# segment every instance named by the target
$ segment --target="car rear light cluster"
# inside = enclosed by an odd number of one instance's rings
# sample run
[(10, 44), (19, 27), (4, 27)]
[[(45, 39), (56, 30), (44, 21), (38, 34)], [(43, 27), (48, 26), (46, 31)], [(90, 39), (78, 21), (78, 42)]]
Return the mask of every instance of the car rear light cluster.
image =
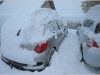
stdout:
[(86, 42), (87, 46), (90, 47), (94, 47), (99, 48), (99, 47), (96, 41), (92, 38), (87, 37)]
[(36, 53), (41, 53), (47, 49), (48, 45), (48, 41), (45, 41), (47, 42), (40, 44), (42, 45), (37, 45), (34, 50)]

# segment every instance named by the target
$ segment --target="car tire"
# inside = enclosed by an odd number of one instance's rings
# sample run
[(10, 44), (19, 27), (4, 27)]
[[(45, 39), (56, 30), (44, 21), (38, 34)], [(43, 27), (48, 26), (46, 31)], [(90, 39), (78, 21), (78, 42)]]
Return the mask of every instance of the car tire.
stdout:
[(53, 48), (50, 53), (48, 60), (47, 66), (50, 66), (51, 64), (51, 60), (53, 55), (55, 51), (55, 49)]

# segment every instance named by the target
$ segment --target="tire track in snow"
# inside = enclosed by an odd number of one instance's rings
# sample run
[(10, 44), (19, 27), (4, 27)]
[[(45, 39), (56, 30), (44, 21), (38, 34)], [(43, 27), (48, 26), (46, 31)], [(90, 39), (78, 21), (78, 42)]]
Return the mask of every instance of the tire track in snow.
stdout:
[[(80, 74), (78, 73), (85, 74), (83, 73), (88, 74), (92, 73), (88, 70), (86, 68), (84, 65), (84, 63), (80, 63), (79, 57), (80, 59), (81, 55), (79, 55), (79, 43), (78, 36), (76, 34), (76, 30), (72, 30), (74, 29), (70, 30), (69, 28), (69, 32), (68, 35), (64, 40), (64, 41), (59, 48), (59, 53), (58, 51), (60, 63), (59, 64), (61, 67), (62, 73), (67, 74), (72, 74), (70, 73), (75, 74)], [(54, 63), (53, 61), (52, 63)]]

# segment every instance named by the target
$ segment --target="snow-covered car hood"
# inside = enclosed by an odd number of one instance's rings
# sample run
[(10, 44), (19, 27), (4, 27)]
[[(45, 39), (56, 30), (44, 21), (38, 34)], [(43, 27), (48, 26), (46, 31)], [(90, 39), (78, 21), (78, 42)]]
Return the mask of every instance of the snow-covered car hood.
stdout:
[[(47, 28), (49, 27), (43, 25), (45, 25), (47, 23), (53, 20), (60, 19), (62, 18), (56, 13), (57, 12), (50, 9), (38, 9), (38, 10), (30, 15), (30, 13), (26, 13), (22, 12), (23, 13), (18, 13), (14, 14), (8, 19), (7, 20), (4, 24), (1, 31), (1, 51), (4, 56), (12, 60), (14, 60), (18, 62), (29, 64), (31, 64), (35, 63), (34, 60), (35, 57), (39, 55), (40, 54), (38, 54), (33, 50), (27, 50), (26, 48), (22, 48), (21, 45), (22, 44), (32, 44), (45, 42), (45, 41), (55, 35), (55, 37), (57, 33), (51, 33), (51, 31)], [(21, 29), (19, 36), (17, 36), (17, 34), (20, 29)], [(45, 27), (45, 30), (44, 32), (44, 27)], [(43, 12), (40, 14), (38, 13)], [(50, 16), (48, 15), (53, 14)], [(45, 31), (45, 34), (44, 33)]]

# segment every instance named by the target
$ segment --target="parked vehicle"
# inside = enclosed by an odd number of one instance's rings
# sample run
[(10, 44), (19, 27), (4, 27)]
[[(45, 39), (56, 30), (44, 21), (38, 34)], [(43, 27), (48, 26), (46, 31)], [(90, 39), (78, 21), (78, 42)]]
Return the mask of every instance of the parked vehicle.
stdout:
[(68, 31), (68, 27), (64, 25), (61, 19), (61, 16), (54, 10), (47, 8), (42, 8), (35, 11), (35, 12), (31, 14), (31, 19), (27, 13), (23, 14), (25, 13), (18, 14), (20, 13), (15, 14), (8, 19), (7, 20), (4, 24), (2, 28), (1, 35), (1, 39), (2, 44), (1, 47), (2, 57), (1, 57), (4, 62), (8, 64), (11, 68), (14, 67), (18, 69), (23, 70), (36, 71), (34, 70), (40, 71), (44, 69), (45, 67), (50, 65), (51, 63), (50, 61), (54, 52), (57, 51), (58, 51), (59, 46), (63, 40), (67, 35)]
[(99, 15), (100, 11), (99, 12), (100, 8), (100, 5), (96, 5), (98, 6), (91, 7), (89, 11), (88, 11), (86, 15), (85, 20), (82, 24), (80, 29), (78, 31), (79, 35), (77, 36), (79, 36), (80, 48), (82, 56), (81, 62), (82, 61), (83, 61), (88, 64), (94, 67), (99, 68), (100, 68), (100, 13)]
[(67, 22), (68, 27), (71, 29), (76, 29), (80, 27), (81, 23), (79, 22), (74, 22), (76, 23), (72, 22), (68, 21), (70, 22)]

